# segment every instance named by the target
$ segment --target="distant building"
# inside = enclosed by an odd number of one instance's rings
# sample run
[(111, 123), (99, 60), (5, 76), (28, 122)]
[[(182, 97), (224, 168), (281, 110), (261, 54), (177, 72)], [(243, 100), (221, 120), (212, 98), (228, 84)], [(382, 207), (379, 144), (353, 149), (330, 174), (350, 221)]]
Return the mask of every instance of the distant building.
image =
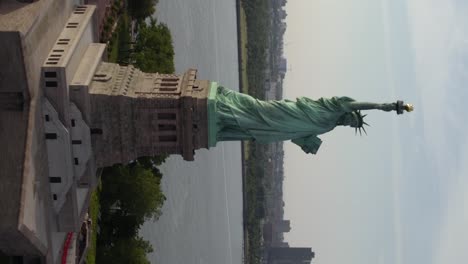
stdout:
[(288, 69), (287, 62), (286, 58), (282, 57), (279, 62), (278, 71), (279, 69), (280, 74), (284, 76)]
[(311, 248), (303, 248), (281, 247), (273, 247), (268, 250), (268, 259), (267, 263), (270, 264), (310, 264), (313, 257), (314, 259), (315, 255)]
[(273, 224), (268, 222), (263, 225), (263, 233), (262, 231), (263, 236), (263, 240), (264, 240), (266, 244), (271, 244), (273, 237)]
[(285, 241), (278, 243), (278, 247), (290, 247), (288, 242), (283, 242)]
[(275, 223), (277, 231), (280, 232), (284, 232), (282, 233), (289, 232), (291, 229), (290, 220), (282, 220)]
[(276, 100), (277, 98), (277, 89), (278, 83), (274, 81), (270, 81), (265, 83), (265, 99), (270, 100)]
[(279, 15), (281, 19), (285, 19), (287, 17), (287, 13), (286, 10), (282, 9), (279, 10)]

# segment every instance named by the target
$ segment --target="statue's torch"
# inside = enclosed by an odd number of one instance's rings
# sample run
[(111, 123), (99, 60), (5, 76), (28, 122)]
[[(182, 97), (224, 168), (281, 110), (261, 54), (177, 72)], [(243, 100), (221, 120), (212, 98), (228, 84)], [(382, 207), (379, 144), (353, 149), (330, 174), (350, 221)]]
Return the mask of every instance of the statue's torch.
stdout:
[(412, 112), (414, 110), (414, 106), (411, 104), (404, 104), (404, 102), (399, 100), (399, 101), (396, 102), (396, 110), (397, 114), (402, 114), (405, 112), (403, 111)]

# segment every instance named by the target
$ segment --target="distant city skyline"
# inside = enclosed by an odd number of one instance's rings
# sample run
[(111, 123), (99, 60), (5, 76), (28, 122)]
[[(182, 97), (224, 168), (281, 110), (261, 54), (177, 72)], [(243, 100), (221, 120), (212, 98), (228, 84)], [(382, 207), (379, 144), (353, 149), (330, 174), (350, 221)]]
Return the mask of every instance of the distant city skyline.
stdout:
[(466, 222), (468, 211), (468, 181), (465, 176), (468, 171), (468, 126), (461, 121), (465, 119), (465, 107), (468, 60), (468, 3), (460, 1), (384, 0), (361, 0), (344, 3), (338, 0), (295, 0), (286, 4), (287, 26), (284, 43), (295, 43), (285, 46), (285, 56), (295, 71), (287, 71), (284, 83), (284, 98), (291, 99), (302, 96), (314, 98), (346, 95), (362, 101), (389, 102), (401, 99), (416, 104), (415, 112), (400, 117), (372, 111), (366, 119), (372, 126), (368, 131), (368, 136), (356, 137), (350, 128), (340, 128), (322, 137), (323, 143), (317, 155), (307, 155), (289, 142), (285, 143), (285, 180), (284, 184), (285, 218), (291, 220), (291, 230), (284, 238), (292, 247), (311, 246), (317, 254), (314, 263), (412, 263), (459, 263), (468, 258), (468, 253), (462, 246), (468, 244), (468, 229)]

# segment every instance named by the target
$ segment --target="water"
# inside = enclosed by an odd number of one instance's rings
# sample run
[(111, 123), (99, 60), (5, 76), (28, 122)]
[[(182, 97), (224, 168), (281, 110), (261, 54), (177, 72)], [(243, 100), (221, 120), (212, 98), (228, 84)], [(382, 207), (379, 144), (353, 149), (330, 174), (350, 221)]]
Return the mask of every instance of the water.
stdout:
[[(163, 214), (157, 222), (147, 222), (141, 229), (142, 236), (151, 242), (156, 251), (148, 256), (152, 263), (165, 264), (192, 263), (222, 264), (227, 263), (242, 263), (242, 207), (241, 160), (240, 143), (218, 143), (217, 148), (196, 151), (195, 162), (186, 162), (177, 156), (171, 156), (161, 169), (164, 175), (162, 185), (167, 198), (163, 210)], [(158, 20), (167, 24), (171, 30), (174, 39), (176, 72), (181, 73), (191, 66), (199, 69), (198, 78), (216, 80), (226, 86), (237, 90), (239, 85), (238, 78), (237, 43), (235, 8), (235, 0), (160, 0), (156, 13)]]

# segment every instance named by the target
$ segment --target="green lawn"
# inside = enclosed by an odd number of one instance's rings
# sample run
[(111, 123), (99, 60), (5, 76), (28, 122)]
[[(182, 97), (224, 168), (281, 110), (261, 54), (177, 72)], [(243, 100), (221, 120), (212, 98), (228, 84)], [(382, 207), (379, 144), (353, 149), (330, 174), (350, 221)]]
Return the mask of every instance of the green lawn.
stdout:
[(242, 144), (243, 144), (244, 160), (247, 161), (249, 159), (250, 147), (249, 148), (250, 142), (248, 141), (243, 141)]
[(89, 214), (92, 220), (91, 235), (90, 244), (88, 252), (86, 258), (86, 263), (89, 264), (95, 264), (96, 252), (97, 233), (98, 221), (98, 216), (100, 208), (99, 199), (99, 195), (101, 187), (100, 181), (96, 189), (97, 190), (92, 191), (90, 199)]
[(247, 50), (247, 41), (248, 43), (247, 34), (247, 24), (246, 15), (243, 7), (241, 6), (240, 14), (241, 42), (241, 69), (242, 75), (241, 79), (242, 83), (242, 88), (243, 90), (241, 92), (248, 94), (249, 90), (247, 71), (247, 63), (248, 59)]
[(125, 53), (129, 48), (130, 37), (129, 28), (129, 18), (126, 12), (125, 12), (120, 16), (117, 27), (113, 34), (110, 42), (109, 61), (110, 62), (116, 63), (122, 60), (125, 60)]
[[(248, 80), (247, 73), (247, 63), (248, 59), (247, 52), (247, 24), (245, 11), (243, 7), (241, 6), (240, 14), (241, 42), (241, 70), (242, 74), (241, 78), (242, 86), (242, 90), (241, 92), (248, 94), (249, 90)], [(242, 141), (244, 152), (244, 160), (248, 160), (249, 156), (249, 143), (248, 141), (244, 141), (243, 143)]]
[(112, 38), (111, 45), (111, 47), (109, 55), (109, 62), (117, 63), (118, 57), (119, 44), (118, 39), (118, 32), (116, 32)]

